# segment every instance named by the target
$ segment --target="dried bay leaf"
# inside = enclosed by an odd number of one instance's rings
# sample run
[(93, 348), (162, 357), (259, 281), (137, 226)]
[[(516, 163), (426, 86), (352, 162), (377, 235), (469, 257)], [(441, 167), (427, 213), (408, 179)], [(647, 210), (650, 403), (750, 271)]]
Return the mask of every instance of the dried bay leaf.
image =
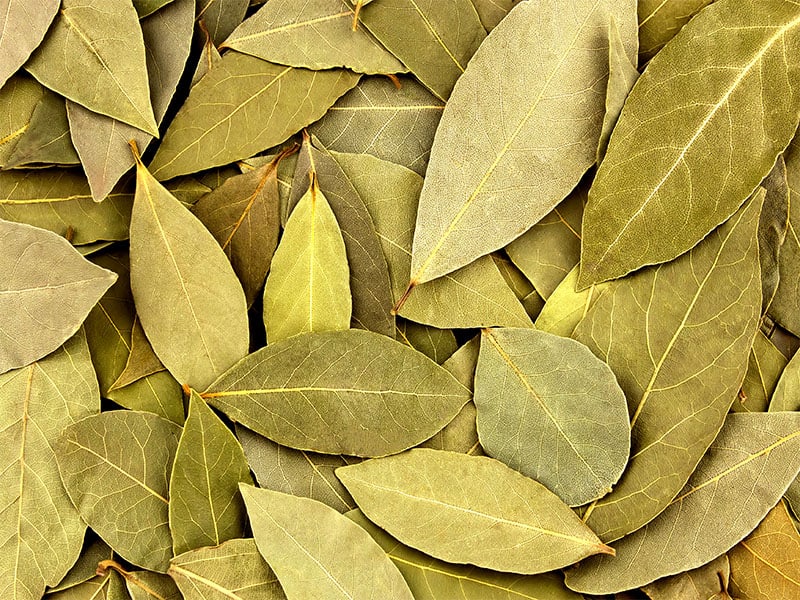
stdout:
[[(630, 57), (636, 50), (634, 1), (580, 0), (565, 11), (561, 3), (550, 0), (543, 2), (524, 2), (515, 7), (481, 46), (458, 83), (445, 110), (431, 152), (431, 160), (421, 197), (414, 238), (411, 286), (437, 278), (513, 241), (548, 213), (577, 185), (586, 170), (594, 163), (603, 120), (608, 72), (608, 23), (614, 17)], [(552, 24), (544, 30), (540, 25), (543, 21)], [(480, 227), (481, 237), (473, 234)]]
[(580, 291), (576, 289), (579, 275), (579, 269), (577, 264), (558, 285), (547, 300), (535, 321), (535, 325), (537, 329), (565, 337), (571, 337), (575, 328), (585, 316), (591, 306), (597, 298), (603, 287), (608, 287), (607, 283), (595, 285)]
[(610, 365), (626, 395), (631, 419), (631, 460), (612, 493), (593, 504), (584, 515), (585, 522), (605, 541), (612, 541), (640, 528), (665, 509), (684, 485), (719, 430), (745, 376), (747, 360), (760, 316), (761, 287), (760, 283), (757, 232), (762, 191), (692, 251), (671, 262), (653, 267), (612, 283), (600, 294), (572, 335)]
[(48, 600), (130, 600), (123, 577), (115, 571), (109, 571), (103, 576), (97, 576), (92, 579), (77, 586), (52, 594), (45, 596)]
[(759, 248), (761, 267), (762, 293), (762, 313), (767, 313), (780, 283), (780, 251), (785, 241), (789, 226), (790, 210), (790, 191), (788, 185), (787, 172), (784, 157), (780, 155), (769, 175), (762, 181), (761, 185), (766, 191), (765, 198), (759, 225)]
[(196, 20), (203, 22), (215, 45), (221, 44), (241, 23), (244, 19), (249, 5), (249, 0), (196, 0)]
[(573, 340), (530, 329), (503, 328), (483, 330), (480, 353), (476, 371), (474, 400), (477, 408), (477, 424), (480, 441), (487, 454), (545, 485), (570, 506), (579, 506), (607, 494), (619, 478), (627, 463), (630, 447), (630, 430), (625, 396), (609, 367), (594, 356), (589, 349)]
[(406, 72), (405, 66), (379, 43), (363, 27), (353, 30), (353, 12), (345, 0), (309, 0), (300, 6), (292, 0), (278, 0), (267, 3), (238, 27), (224, 42), (224, 47), (255, 56), (271, 62), (316, 70), (344, 67), (364, 74), (378, 74)]
[(715, 0), (638, 0), (639, 39), (639, 63), (644, 64), (652, 58), (668, 41), (672, 39), (693, 16), (706, 6), (710, 4)]
[(238, 363), (210, 386), (201, 396), (231, 419), (280, 444), (298, 449), (324, 453), (358, 456), (380, 456), (401, 451), (420, 443), (444, 427), (461, 409), (469, 399), (469, 392), (445, 370), (418, 352), (385, 336), (366, 331), (354, 330), (317, 333), (296, 336), (254, 352)]
[[(778, 379), (768, 407), (768, 412), (791, 411), (800, 411), (800, 398), (798, 398), (798, 389), (800, 389), (800, 354), (795, 354), (788, 363)], [(789, 487), (784, 497), (796, 515), (800, 512), (800, 476)]]
[(505, 252), (499, 251), (490, 255), (495, 264), (509, 287), (521, 302), (529, 295), (535, 292), (535, 288), (520, 269), (512, 262)]
[(42, 41), (50, 25), (58, 12), (60, 4), (59, 0), (43, 0), (34, 7), (23, 0), (1, 0), (0, 5), (0, 49), (0, 89), (28, 59), (31, 54)]
[(166, 5), (174, 1), (175, 0), (133, 0), (134, 6), (140, 19), (144, 18), (159, 10)]
[(21, 71), (7, 80), (0, 88), (0, 166), (4, 167), (7, 160), (11, 156), (18, 141), (25, 133), (30, 126), (32, 115), (39, 101), (46, 92), (44, 87), (35, 80)]
[(769, 310), (769, 314), (784, 327), (796, 335), (800, 333), (800, 196), (798, 192), (800, 188), (800, 140), (795, 139), (787, 149), (784, 156), (786, 169), (787, 181), (789, 188), (789, 203), (790, 207), (788, 229), (784, 243), (781, 247), (779, 258), (779, 283)]
[(427, 449), (415, 449), (408, 452), (337, 469), (336, 474), (368, 518), (403, 543), (447, 562), (465, 563), (500, 571), (524, 574), (535, 574), (563, 567), (598, 552), (614, 552), (606, 546), (548, 489), (491, 458)]
[(3, 432), (2, 458), (0, 531), (0, 596), (17, 600), (38, 600), (43, 594), (46, 586), (56, 586), (67, 573), (79, 556), (86, 526), (73, 506), (61, 482), (55, 460), (56, 454), (51, 444), (64, 427), (100, 411), (100, 397), (84, 335), (80, 331), (59, 349), (29, 366), (0, 375), (0, 428)]
[(651, 600), (732, 600), (727, 591), (730, 574), (730, 567), (728, 556), (724, 554), (708, 563), (695, 569), (661, 579), (644, 587), (643, 590)]
[(125, 560), (153, 571), (166, 572), (172, 553), (172, 541), (168, 526), (168, 480), (182, 428), (152, 413), (124, 410), (107, 412), (84, 419), (65, 429), (56, 443), (58, 464), (65, 487), (82, 518)]
[(74, 165), (79, 163), (79, 159), (70, 139), (70, 134), (64, 98), (56, 94), (46, 90), (34, 109), (25, 131), (19, 138), (11, 154), (4, 165), (5, 169), (41, 163), (46, 164)]
[(617, 554), (613, 560), (591, 557), (567, 572), (566, 585), (574, 590), (593, 594), (612, 593), (641, 586), (663, 577), (698, 567), (724, 553), (751, 532), (778, 501), (788, 485), (800, 469), (800, 413), (733, 413), (728, 416), (720, 433), (685, 487), (663, 512), (644, 527), (613, 544)]
[(458, 347), (455, 336), (451, 330), (440, 329), (405, 320), (397, 320), (397, 339), (422, 353), (438, 364), (444, 363)]
[(249, 342), (246, 302), (242, 288), (220, 246), (202, 223), (183, 206), (138, 161), (137, 166), (137, 187), (131, 223), (131, 285), (141, 323), (159, 359), (180, 383), (202, 389), (247, 353)]
[(171, 578), (166, 575), (145, 571), (134, 571), (128, 573), (125, 577), (126, 586), (131, 600), (183, 600), (183, 597)]
[(483, 25), (487, 32), (491, 32), (516, 4), (520, 0), (472, 0), (474, 6), (478, 14)]
[[(707, 234), (734, 213), (771, 169), (797, 128), (800, 99), (793, 92), (793, 82), (800, 79), (800, 69), (779, 67), (800, 43), (800, 6), (784, 0), (755, 1), (721, 0), (699, 13), (650, 64), (630, 94), (589, 194), (583, 224), (580, 287), (619, 277), (642, 267), (674, 259), (697, 244)], [(749, 158), (731, 171), (728, 161), (743, 154)], [(768, 113), (752, 109), (768, 99), (772, 110)], [(734, 37), (728, 34), (732, 29), (742, 33)], [(720, 178), (706, 175), (724, 171)], [(689, 94), (693, 102), (684, 101)]]
[[(361, 599), (382, 598), (413, 600), (413, 596), (399, 571), (369, 534), (350, 520), (326, 505), (311, 499), (297, 497), (270, 490), (241, 485), (241, 491), (245, 501), (258, 550), (274, 571), (289, 598)], [(301, 513), (304, 519), (296, 518)]]
[(199, 27), (205, 38), (205, 42), (203, 46), (202, 53), (199, 59), (191, 82), (192, 88), (204, 76), (221, 62), (222, 56), (213, 41), (210, 34), (205, 26), (203, 21), (198, 22), (204, 24)]
[(110, 391), (123, 388), (150, 375), (164, 371), (165, 368), (154, 352), (145, 334), (140, 322), (137, 317), (134, 321), (131, 331), (129, 352), (124, 369), (109, 388)]
[[(756, 335), (749, 355), (747, 371), (742, 386), (741, 393), (734, 402), (731, 410), (753, 412), (765, 412), (769, 404), (783, 371), (787, 364), (787, 359), (760, 330)], [(781, 408), (777, 410), (792, 410), (787, 408)]]
[[(284, 141), (303, 127), (320, 118), (339, 97), (356, 85), (360, 76), (344, 70), (311, 71), (276, 65), (254, 57), (231, 51), (225, 53), (221, 62), (196, 84), (168, 129), (150, 166), (153, 176), (163, 180), (240, 160)], [(259, 124), (258, 129), (252, 129), (253, 122)]]
[(43, 43), (33, 54), (25, 67), (40, 83), (66, 97), (94, 111), (120, 120), (153, 135), (159, 135), (150, 101), (143, 40), (137, 13), (128, 0), (62, 0), (61, 8)]
[(0, 373), (27, 365), (55, 350), (76, 332), (92, 308), (116, 279), (115, 274), (92, 264), (84, 258), (63, 238), (51, 232), (25, 224), (0, 221), (0, 274), (0, 330), (3, 335), (0, 347)]
[[(108, 545), (95, 535), (87, 530), (87, 534), (85, 539), (83, 548), (79, 557), (61, 581), (56, 586), (48, 587), (47, 592), (51, 593), (70, 588), (90, 580), (96, 575), (96, 570), (99, 562), (103, 560), (109, 560), (113, 558), (113, 552)], [(94, 538), (93, 541), (89, 542), (90, 536)]]

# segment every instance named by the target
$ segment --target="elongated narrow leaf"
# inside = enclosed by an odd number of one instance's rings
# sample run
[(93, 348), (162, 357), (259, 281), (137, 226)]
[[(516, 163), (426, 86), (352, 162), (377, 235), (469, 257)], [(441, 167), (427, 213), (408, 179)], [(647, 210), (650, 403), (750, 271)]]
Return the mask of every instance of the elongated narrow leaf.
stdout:
[(647, 585), (643, 589), (650, 600), (674, 600), (678, 598), (682, 600), (731, 600), (731, 596), (727, 592), (730, 576), (730, 567), (728, 556), (724, 554), (709, 563), (695, 569), (661, 579)]
[(172, 553), (172, 541), (168, 526), (168, 481), (180, 434), (181, 428), (170, 421), (150, 413), (124, 410), (107, 412), (84, 419), (65, 429), (56, 444), (56, 457), (63, 482), (82, 519), (108, 543), (118, 554), (133, 564), (155, 571), (166, 572)]
[(4, 167), (19, 140), (29, 128), (34, 110), (47, 89), (22, 71), (7, 80), (0, 88), (0, 138), (0, 166)]
[(641, 527), (662, 511), (682, 488), (717, 433), (741, 385), (760, 312), (761, 293), (757, 236), (758, 219), (762, 194), (758, 195), (687, 255), (613, 283), (601, 293), (573, 334), (611, 367), (627, 397), (631, 423), (631, 460), (613, 492), (590, 507), (584, 519), (603, 540), (612, 541)]
[(173, 538), (173, 547), (175, 555), (204, 546), (215, 546), (243, 535), (245, 510), (238, 489), (239, 482), (252, 484), (249, 468), (240, 444), (224, 424), (195, 392), (191, 392), (189, 412), (177, 449), (170, 481), (169, 527)]
[(249, 355), (212, 384), (202, 396), (232, 419), (280, 444), (299, 449), (331, 454), (343, 454), (355, 456), (380, 456), (398, 452), (417, 445), (444, 427), (469, 399), (469, 392), (445, 370), (413, 349), (381, 335), (361, 330), (305, 334), (274, 344)]
[[(788, 145), (797, 127), (800, 98), (794, 91), (800, 81), (800, 69), (785, 54), (800, 46), (800, 6), (787, 0), (721, 0), (699, 13), (651, 63), (630, 94), (592, 187), (584, 216), (580, 287), (618, 277), (644, 266), (672, 260), (692, 247), (733, 213), (771, 170), (779, 153)], [(749, 157), (731, 174), (729, 161), (743, 153)], [(769, 102), (774, 111), (752, 110), (763, 102)]]
[(220, 374), (248, 352), (249, 340), (246, 302), (242, 288), (220, 246), (202, 223), (159, 183), (152, 176), (142, 164), (137, 163), (137, 187), (131, 223), (131, 285), (141, 323), (158, 357), (177, 380), (198, 389), (203, 389)]
[(24, 368), (0, 375), (0, 428), (4, 433), (1, 458), (0, 495), (0, 596), (14, 600), (38, 600), (43, 595), (46, 585), (55, 586), (67, 573), (81, 551), (85, 525), (70, 501), (60, 479), (52, 442), (65, 427), (100, 410), (100, 397), (84, 335), (80, 331), (62, 347), (43, 359)]
[(402, 542), (425, 553), (448, 562), (465, 563), (500, 571), (525, 574), (535, 574), (563, 567), (598, 552), (613, 553), (548, 489), (491, 458), (427, 449), (415, 449), (405, 453), (337, 469), (336, 473), (368, 518)]
[(779, 258), (779, 284), (770, 307), (769, 312), (781, 325), (796, 335), (800, 333), (800, 171), (800, 140), (795, 140), (787, 149), (785, 155), (785, 162), (787, 173), (787, 181), (789, 188), (789, 204), (790, 208), (788, 228), (784, 243), (781, 247)]
[(800, 470), (800, 413), (737, 413), (729, 415), (723, 428), (686, 486), (661, 514), (645, 527), (624, 538), (614, 545), (616, 557), (610, 560), (598, 557), (589, 558), (567, 574), (566, 583), (571, 589), (592, 594), (613, 593), (638, 587), (662, 577), (698, 567), (727, 551), (752, 531), (778, 501), (788, 485)]
[(202, 20), (209, 33), (215, 45), (219, 45), (240, 25), (244, 18), (249, 4), (249, 0), (196, 0), (196, 21)]
[(642, 65), (652, 58), (667, 42), (671, 40), (690, 19), (703, 8), (714, 0), (639, 0), (638, 5), (639, 27), (639, 60)]
[(0, 59), (0, 89), (9, 79), (27, 60), (31, 54), (41, 42), (58, 11), (60, 4), (59, 0), (43, 0), (34, 6), (22, 0), (1, 0), (0, 5)]
[(273, 491), (242, 485), (241, 489), (246, 505), (258, 550), (274, 571), (289, 598), (317, 598), (351, 600), (368, 600), (374, 598), (390, 598), (400, 600), (413, 600), (413, 596), (399, 571), (368, 533), (344, 516), (322, 503)]
[(311, 186), (294, 209), (287, 223), (273, 262), (264, 292), (264, 321), (268, 342), (273, 343), (301, 333), (344, 330), (349, 329), (352, 310), (352, 299), (350, 289), (350, 274), (344, 240), (335, 216), (314, 178)]
[(153, 135), (159, 135), (150, 100), (143, 41), (137, 13), (128, 0), (62, 0), (60, 12), (41, 45), (24, 67), (45, 86), (93, 111), (113, 117)]
[[(603, 120), (608, 69), (608, 28), (611, 17), (617, 21), (627, 54), (632, 57), (636, 49), (634, 1), (579, 0), (567, 10), (556, 0), (541, 2), (523, 2), (513, 9), (481, 46), (453, 91), (435, 138), (415, 230), (411, 283), (418, 284), (437, 278), (513, 241), (548, 213), (576, 186), (584, 172), (594, 163)], [(551, 23), (544, 30), (540, 23)]]
[(116, 279), (115, 274), (92, 264), (84, 258), (63, 238), (51, 232), (24, 224), (0, 221), (0, 292), (0, 373), (26, 365), (52, 352), (76, 332), (92, 308)]
[(284, 141), (303, 127), (320, 118), (335, 101), (358, 82), (360, 76), (344, 70), (311, 71), (276, 65), (254, 57), (234, 52), (227, 52), (219, 64), (195, 85), (167, 131), (150, 167), (154, 176), (162, 180), (243, 159)]
[(619, 478), (627, 462), (630, 446), (630, 431), (625, 396), (608, 366), (595, 357), (588, 348), (572, 340), (536, 330), (503, 328), (484, 330), (475, 378), (475, 397), (478, 431), (482, 447), (492, 456), (545, 485), (570, 506), (582, 505), (608, 493)]

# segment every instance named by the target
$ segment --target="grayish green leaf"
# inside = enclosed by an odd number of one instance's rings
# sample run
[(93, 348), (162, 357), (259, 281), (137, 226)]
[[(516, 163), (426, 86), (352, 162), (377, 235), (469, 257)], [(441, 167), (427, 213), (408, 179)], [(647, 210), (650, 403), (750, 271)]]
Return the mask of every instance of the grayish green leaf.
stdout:
[(244, 18), (249, 4), (249, 0), (196, 0), (196, 20), (203, 22), (215, 45), (219, 45), (240, 25)]
[[(787, 359), (760, 330), (756, 335), (749, 355), (747, 371), (742, 386), (741, 392), (732, 406), (732, 411), (765, 412), (769, 404), (782, 373), (787, 364)], [(780, 408), (779, 410), (792, 410)]]
[(777, 160), (771, 172), (761, 183), (766, 193), (759, 224), (759, 248), (761, 267), (762, 293), (762, 313), (767, 313), (780, 283), (780, 253), (788, 231), (791, 208), (786, 166), (782, 154)]
[(397, 339), (422, 353), (438, 364), (444, 363), (456, 350), (458, 346), (455, 336), (452, 331), (445, 329), (440, 329), (405, 320), (397, 320)]
[(639, 62), (643, 65), (649, 61), (667, 42), (671, 40), (694, 15), (715, 0), (638, 0), (639, 40)]
[(520, 301), (521, 301), (536, 290), (530, 281), (524, 274), (510, 259), (504, 251), (495, 252), (490, 255), (493, 261), (509, 287)]
[(86, 582), (82, 583), (77, 586), (46, 596), (47, 600), (130, 600), (126, 587), (125, 582), (121, 575), (115, 571), (109, 571), (103, 576), (97, 576)]
[(780, 251), (779, 266), (779, 274), (780, 282), (769, 310), (770, 315), (784, 327), (796, 335), (800, 333), (800, 171), (800, 140), (794, 140), (787, 150), (784, 157), (787, 171), (787, 180), (790, 194), (789, 201), (790, 209), (787, 235)]
[(191, 82), (192, 87), (210, 71), (221, 63), (222, 57), (219, 51), (215, 45), (208, 30), (201, 27), (201, 31), (205, 37), (205, 41), (201, 55), (198, 60), (196, 69)]
[[(47, 589), (47, 593), (51, 593), (70, 588), (90, 580), (95, 577), (98, 563), (103, 560), (109, 560), (113, 558), (113, 551), (104, 541), (92, 533), (87, 532), (86, 538), (79, 557), (64, 577), (58, 584)], [(94, 539), (90, 544), (87, 540), (91, 535)]]
[(124, 369), (109, 387), (110, 391), (123, 388), (150, 375), (164, 371), (165, 368), (154, 352), (145, 334), (138, 318), (134, 320), (130, 334), (130, 344), (129, 351)]
[(491, 32), (516, 4), (520, 0), (472, 0), (473, 3), (483, 25), (487, 32)]
[(732, 600), (727, 593), (727, 588), (730, 575), (730, 566), (727, 555), (723, 554), (709, 563), (695, 569), (658, 580), (644, 587), (643, 590), (651, 600)]
[(7, 160), (11, 156), (18, 141), (29, 128), (33, 112), (46, 90), (43, 86), (22, 71), (8, 79), (0, 88), (0, 166), (4, 167)]
[(25, 132), (19, 138), (11, 154), (5, 164), (5, 168), (17, 167), (41, 163), (45, 164), (74, 165), (79, 163), (79, 158), (71, 142), (65, 102), (64, 98), (46, 89), (31, 115)]
[(0, 88), (2, 88), (11, 77), (28, 59), (31, 54), (42, 41), (50, 25), (58, 12), (60, 4), (60, 0), (43, 0), (35, 5), (28, 3), (23, 0), (0, 0)]
[(125, 577), (126, 586), (131, 600), (183, 600), (183, 597), (173, 580), (166, 575), (145, 571), (134, 571), (128, 573)]
[(579, 274), (579, 268), (577, 264), (558, 285), (545, 303), (535, 322), (536, 329), (565, 337), (572, 336), (574, 329), (586, 315), (589, 309), (599, 295), (602, 288), (608, 284), (599, 284), (580, 291), (576, 290)]

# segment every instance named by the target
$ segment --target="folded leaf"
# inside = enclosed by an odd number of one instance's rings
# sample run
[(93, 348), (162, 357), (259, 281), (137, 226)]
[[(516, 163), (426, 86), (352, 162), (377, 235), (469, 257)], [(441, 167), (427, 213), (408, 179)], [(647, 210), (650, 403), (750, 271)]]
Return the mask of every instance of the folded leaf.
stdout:
[(22, 0), (1, 0), (0, 5), (0, 68), (0, 89), (4, 86), (9, 79), (28, 59), (31, 54), (42, 41), (50, 25), (58, 12), (60, 4), (59, 0), (43, 0), (34, 7)]

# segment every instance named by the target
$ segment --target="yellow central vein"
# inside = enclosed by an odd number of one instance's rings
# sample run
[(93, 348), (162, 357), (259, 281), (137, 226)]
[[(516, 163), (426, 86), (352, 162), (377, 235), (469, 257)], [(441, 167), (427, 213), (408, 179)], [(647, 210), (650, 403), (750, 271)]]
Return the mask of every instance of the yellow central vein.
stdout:
[(310, 185), (311, 205), (309, 235), (309, 271), (308, 288), (309, 292), (308, 299), (309, 303), (308, 308), (308, 331), (314, 331), (314, 316), (313, 312), (314, 306), (314, 284), (316, 252), (316, 225), (317, 201), (316, 176), (312, 170), (312, 180)]
[(250, 213), (255, 202), (265, 186), (268, 179), (276, 167), (274, 166), (267, 170), (266, 174), (262, 177), (252, 195), (248, 198), (248, 202), (239, 218), (234, 225), (230, 234), (227, 238), (222, 246), (223, 251), (231, 244), (232, 239), (238, 231), (246, 218)]
[(372, 390), (345, 388), (324, 387), (306, 386), (307, 387), (283, 388), (273, 388), (238, 390), (229, 390), (217, 392), (205, 392), (200, 395), (204, 398), (211, 398), (235, 396), (282, 393), (328, 392), (333, 393), (353, 393), (382, 396), (388, 394), (425, 398), (452, 398), (453, 394), (439, 394), (419, 392), (409, 392), (398, 390)]
[(182, 575), (188, 579), (197, 581), (228, 598), (235, 600), (242, 600), (241, 596), (236, 594), (213, 581), (206, 578), (198, 574), (183, 568), (177, 565), (173, 564), (169, 567), (169, 571)]
[(0, 138), (0, 146), (4, 145), (26, 132), (30, 125), (30, 121), (17, 130), (12, 132), (4, 137)]
[(412, 5), (423, 21), (425, 25), (429, 30), (436, 41), (444, 50), (448, 56), (462, 73), (464, 73), (465, 69), (449, 48), (445, 43), (432, 24), (425, 13), (420, 9), (415, 0), (409, 0)]
[(283, 33), (295, 29), (314, 25), (335, 20), (344, 17), (348, 17), (348, 21), (352, 16), (352, 11), (345, 11), (340, 13), (319, 17), (305, 21), (301, 21), (257, 32), (256, 33), (231, 39), (222, 46), (236, 49), (236, 43), (280, 33)]

